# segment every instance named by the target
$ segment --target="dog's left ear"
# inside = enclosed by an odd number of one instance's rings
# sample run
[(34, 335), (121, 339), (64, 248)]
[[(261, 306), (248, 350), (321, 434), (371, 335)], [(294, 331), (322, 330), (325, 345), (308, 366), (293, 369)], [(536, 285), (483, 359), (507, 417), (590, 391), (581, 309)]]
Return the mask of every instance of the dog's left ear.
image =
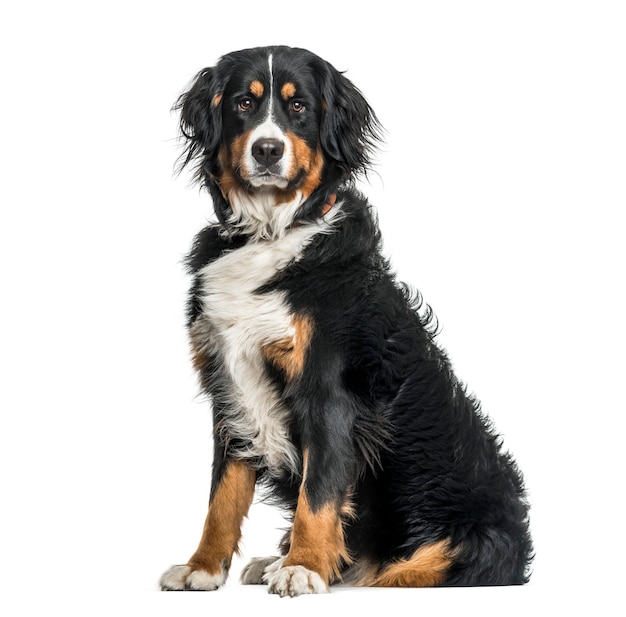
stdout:
[(382, 128), (375, 114), (361, 93), (352, 82), (327, 62), (324, 61), (319, 72), (320, 84), (323, 100), (323, 114), (320, 131), (320, 139), (322, 148), (326, 157), (330, 157), (342, 171), (344, 179), (353, 178), (360, 173), (366, 173), (371, 166), (375, 148), (382, 139)]

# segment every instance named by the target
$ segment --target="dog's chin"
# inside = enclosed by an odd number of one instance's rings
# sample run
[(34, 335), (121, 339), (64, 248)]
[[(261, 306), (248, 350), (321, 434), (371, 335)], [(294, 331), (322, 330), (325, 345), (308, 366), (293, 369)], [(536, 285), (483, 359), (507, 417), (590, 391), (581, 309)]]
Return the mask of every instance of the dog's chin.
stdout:
[(248, 179), (249, 184), (253, 187), (258, 189), (267, 188), (286, 189), (289, 183), (289, 180), (281, 176), (267, 173), (253, 176)]

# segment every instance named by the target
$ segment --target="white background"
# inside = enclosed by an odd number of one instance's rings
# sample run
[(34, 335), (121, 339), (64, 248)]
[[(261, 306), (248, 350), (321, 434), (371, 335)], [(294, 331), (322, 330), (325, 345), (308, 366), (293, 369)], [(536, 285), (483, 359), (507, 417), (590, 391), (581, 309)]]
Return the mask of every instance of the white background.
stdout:
[[(24, 616), (55, 608), (68, 615), (206, 615), (221, 611), (328, 612), (353, 611), (469, 614), (566, 614), (574, 608), (615, 615), (622, 609), (623, 541), (624, 287), (624, 224), (626, 153), (626, 22), (622, 3), (601, 1), (429, 2), (340, 3), (335, 1), (75, 2), (15, 2), (1, 12), (1, 122), (0, 319), (1, 399), (0, 613)], [(174, 177), (177, 120), (169, 108), (196, 72), (231, 50), (265, 44), (305, 46), (332, 62), (361, 88), (387, 129), (387, 142), (365, 190), (379, 209), (387, 250), (401, 278), (420, 288), (444, 327), (440, 337), (461, 376), (478, 395), (526, 474), (537, 555), (532, 583), (524, 588), (448, 590), (335, 590), (328, 596), (290, 600), (269, 596), (263, 587), (243, 588), (233, 576), (223, 591), (207, 594), (164, 594), (155, 589), (164, 568), (187, 560), (198, 542), (208, 498), (211, 454), (210, 412), (198, 393), (188, 356), (183, 316), (187, 282), (180, 260), (211, 213), (208, 197), (189, 185), (189, 176)], [(244, 530), (243, 558), (271, 553), (283, 521), (274, 511), (255, 505)]]

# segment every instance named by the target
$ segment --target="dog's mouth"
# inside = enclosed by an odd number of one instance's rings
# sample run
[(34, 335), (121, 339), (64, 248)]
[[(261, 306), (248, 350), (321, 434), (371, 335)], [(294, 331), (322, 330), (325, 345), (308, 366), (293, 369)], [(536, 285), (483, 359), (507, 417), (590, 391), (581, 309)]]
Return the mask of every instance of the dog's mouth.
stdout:
[(263, 187), (274, 187), (283, 189), (287, 187), (289, 179), (284, 177), (283, 175), (275, 172), (268, 168), (256, 171), (255, 173), (251, 174), (248, 180), (251, 186), (258, 188)]

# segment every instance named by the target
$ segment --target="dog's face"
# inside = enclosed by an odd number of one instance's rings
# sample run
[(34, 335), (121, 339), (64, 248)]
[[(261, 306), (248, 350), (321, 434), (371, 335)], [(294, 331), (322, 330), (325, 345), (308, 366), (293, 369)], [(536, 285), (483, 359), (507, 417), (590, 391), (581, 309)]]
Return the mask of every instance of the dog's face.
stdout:
[(283, 190), (299, 189), (308, 196), (320, 183), (324, 162), (319, 136), (323, 107), (319, 86), (312, 67), (306, 63), (299, 67), (285, 61), (284, 55), (275, 54), (258, 55), (239, 65), (225, 86), (223, 94), (217, 94), (212, 104), (222, 105), (223, 139), (219, 154), (220, 171), (218, 176), (221, 189), (226, 192), (234, 185), (250, 190), (266, 187)]
[(329, 194), (340, 184), (368, 168), (371, 149), (378, 138), (376, 118), (364, 98), (351, 82), (324, 60), (306, 50), (283, 47), (263, 47), (235, 52), (222, 57), (217, 66), (201, 71), (189, 91), (180, 98), (178, 107), (181, 111), (181, 130), (188, 143), (184, 165), (195, 159), (198, 163), (198, 176), (211, 191), (218, 216), (225, 223), (236, 202), (263, 199), (272, 206), (291, 202), (297, 197), (301, 216), (315, 215)]

